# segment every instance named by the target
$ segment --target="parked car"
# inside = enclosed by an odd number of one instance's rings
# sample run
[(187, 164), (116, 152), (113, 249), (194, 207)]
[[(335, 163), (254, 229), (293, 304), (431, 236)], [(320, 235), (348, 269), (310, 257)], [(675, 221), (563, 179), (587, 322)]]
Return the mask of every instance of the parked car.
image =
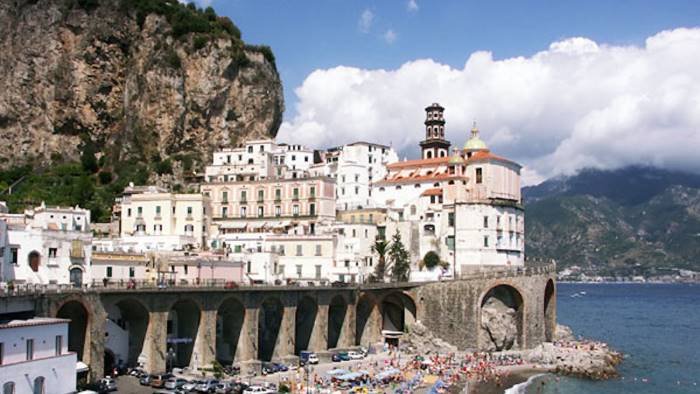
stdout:
[(277, 372), (278, 372), (278, 370), (274, 363), (270, 362), (263, 362), (261, 368), (262, 374), (265, 375), (273, 374)]
[(243, 394), (275, 394), (276, 392), (277, 391), (261, 386), (255, 385), (249, 387), (243, 391)]
[(223, 367), (225, 373), (229, 375), (235, 375), (240, 374), (240, 366), (236, 365), (229, 365)]
[(97, 383), (82, 384), (77, 386), (79, 391), (80, 389), (80, 393), (87, 394), (97, 393), (98, 394), (105, 394), (109, 392), (106, 386), (101, 382), (95, 382)]
[(142, 376), (139, 381), (140, 385), (147, 386), (148, 386), (152, 383), (153, 379), (153, 376), (148, 374), (146, 374)]
[(348, 354), (349, 359), (354, 360), (360, 360), (364, 358), (364, 356), (361, 352), (355, 351), (350, 351), (346, 354)]
[(300, 354), (300, 365), (305, 366), (303, 365), (310, 364), (318, 364), (319, 360), (317, 356), (314, 352), (308, 351), (301, 351)]
[(216, 385), (215, 392), (215, 393), (220, 394), (228, 394), (232, 392), (232, 385), (228, 382), (220, 382), (220, 383)]
[(232, 384), (232, 393), (235, 394), (242, 394), (249, 386), (248, 384), (241, 382), (237, 382)]
[(332, 356), (332, 361), (337, 362), (344, 361), (348, 361), (351, 359), (350, 358), (347, 352), (337, 352), (339, 353), (334, 353)]
[(113, 378), (109, 377), (104, 377), (106, 378), (101, 379), (100, 383), (104, 385), (105, 389), (108, 391), (117, 391), (117, 384), (115, 380)]
[(138, 368), (138, 367), (130, 370), (128, 374), (131, 376), (139, 377), (139, 378), (147, 374), (142, 368)]
[(164, 387), (171, 390), (177, 389), (183, 386), (187, 382), (185, 379), (172, 377), (166, 381)]
[(171, 374), (167, 373), (165, 374), (159, 374), (153, 375), (153, 378), (151, 383), (151, 387), (156, 388), (164, 388), (165, 384), (167, 380), (173, 377)]
[(335, 281), (331, 283), (332, 288), (333, 287), (348, 287), (350, 284), (346, 282), (340, 281)]
[(196, 390), (197, 391), (203, 393), (212, 393), (215, 391), (216, 387), (219, 383), (219, 380), (215, 380), (211, 379), (213, 380), (208, 380), (204, 381), (197, 385)]
[(287, 365), (280, 363), (273, 363), (276, 369), (276, 372), (286, 372), (290, 369), (289, 368)]
[(185, 383), (181, 388), (186, 391), (188, 392), (196, 390), (196, 387), (200, 384), (204, 382), (200, 380), (192, 380), (192, 381)]

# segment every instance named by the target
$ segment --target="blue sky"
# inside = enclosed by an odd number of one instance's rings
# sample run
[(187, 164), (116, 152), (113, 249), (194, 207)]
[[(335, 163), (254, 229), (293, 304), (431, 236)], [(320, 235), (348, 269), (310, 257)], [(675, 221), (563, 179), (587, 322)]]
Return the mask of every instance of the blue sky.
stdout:
[[(287, 105), (286, 117), (293, 115), (296, 101), (294, 91), (313, 70), (343, 65), (374, 69), (378, 68), (393, 69), (410, 60), (428, 58), (460, 68), (472, 52), (479, 50), (492, 51), (495, 58), (526, 56), (547, 48), (550, 42), (579, 35), (610, 44), (640, 44), (647, 37), (659, 31), (677, 27), (692, 27), (700, 22), (700, 0), (644, 0), (532, 1), (414, 1), (419, 9), (409, 9), (409, 2), (404, 0), (388, 1), (308, 0), (288, 1), (266, 0), (215, 0), (210, 3), (219, 14), (227, 15), (240, 27), (246, 42), (269, 45), (273, 48), (284, 85)], [(373, 14), (372, 22), (365, 32), (359, 26), (361, 16), (367, 9)], [(389, 44), (383, 36), (391, 29), (397, 38)]]
[(700, 1), (688, 0), (488, 1), (426, 0), (366, 1), (317, 0), (301, 1), (243, 0), (197, 0), (200, 5), (211, 4), (219, 14), (228, 15), (241, 29), (245, 42), (272, 46), (285, 89), (286, 109), (278, 140), (321, 148), (362, 140), (392, 145), (404, 157), (417, 157), (417, 144), (423, 137), (423, 107), (436, 101), (446, 106), (446, 134), (455, 146), (461, 146), (476, 118), (483, 137), (493, 152), (524, 164), (523, 179), (528, 185), (556, 175), (574, 173), (584, 167), (617, 168), (632, 164), (700, 172), (700, 157), (695, 150), (700, 144)]

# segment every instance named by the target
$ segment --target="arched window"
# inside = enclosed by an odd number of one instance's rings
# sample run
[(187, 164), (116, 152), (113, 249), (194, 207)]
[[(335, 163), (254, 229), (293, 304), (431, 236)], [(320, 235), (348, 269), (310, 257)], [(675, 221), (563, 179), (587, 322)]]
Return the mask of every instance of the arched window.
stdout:
[(432, 157), (432, 151), (427, 151), (426, 153), (426, 157), (427, 159), (431, 159)]
[(10, 381), (3, 384), (3, 394), (15, 394), (15, 383)]
[(45, 394), (45, 380), (43, 376), (40, 376), (34, 379), (33, 391), (33, 394)]
[(40, 254), (36, 251), (33, 251), (29, 253), (28, 258), (28, 263), (33, 272), (38, 272), (39, 267), (41, 258)]

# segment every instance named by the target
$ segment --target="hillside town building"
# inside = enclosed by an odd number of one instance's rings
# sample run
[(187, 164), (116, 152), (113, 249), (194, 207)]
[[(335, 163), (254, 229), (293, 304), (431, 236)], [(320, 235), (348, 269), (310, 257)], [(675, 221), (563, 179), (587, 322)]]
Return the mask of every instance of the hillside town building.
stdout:
[(364, 142), (357, 142), (318, 152), (318, 160), (310, 170), (311, 174), (328, 176), (335, 179), (337, 185), (336, 190), (336, 208), (340, 211), (367, 208), (371, 206), (373, 202), (371, 198), (371, 184), (377, 180), (382, 179), (386, 174), (386, 165), (399, 160), (396, 152), (388, 146)]
[[(173, 193), (156, 186), (128, 186), (114, 204), (112, 224), (99, 227), (100, 238), (92, 238), (89, 212), (79, 208), (49, 208), (44, 205), (17, 215), (0, 206), (0, 251), (3, 282), (88, 285), (117, 283), (200, 284), (206, 281), (257, 283), (300, 283), (363, 282), (373, 273), (379, 256), (373, 248), (376, 239), (390, 240), (397, 231), (410, 255), (411, 280), (431, 280), (458, 275), (487, 266), (518, 266), (524, 263), (524, 214), (520, 189), (520, 165), (490, 152), (475, 124), (465, 145), (450, 152), (451, 142), (445, 139), (445, 108), (436, 103), (425, 108), (425, 139), (420, 142), (421, 159), (399, 161), (396, 152), (389, 146), (360, 141), (316, 152), (301, 145), (278, 144), (273, 140), (255, 140), (213, 153), (211, 164), (207, 166), (197, 193)], [(424, 269), (422, 259), (429, 252), (436, 252), (442, 262), (438, 268)]]
[(0, 213), (0, 222), (4, 223), (0, 228), (0, 246), (2, 250), (2, 268), (0, 272), (0, 282), (10, 282), (22, 284), (72, 284), (79, 286), (90, 279), (89, 263), (91, 259), (93, 237), (90, 228), (90, 211), (81, 208), (49, 207), (43, 204), (38, 207), (26, 210), (20, 214)]
[(35, 318), (26, 320), (13, 320), (0, 322), (0, 381), (3, 393), (53, 393), (66, 394), (75, 392), (77, 365), (82, 364), (87, 371), (87, 366), (78, 362), (76, 353), (68, 351), (68, 328), (70, 320), (54, 318)]

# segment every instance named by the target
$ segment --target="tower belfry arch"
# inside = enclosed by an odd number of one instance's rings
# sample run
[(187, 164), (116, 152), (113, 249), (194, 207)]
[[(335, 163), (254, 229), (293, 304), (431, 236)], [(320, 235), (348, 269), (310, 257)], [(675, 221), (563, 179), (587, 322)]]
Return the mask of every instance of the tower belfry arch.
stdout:
[(445, 139), (445, 130), (444, 107), (437, 103), (434, 103), (425, 108), (426, 113), (425, 126), (425, 139), (420, 142), (422, 159), (430, 159), (434, 158), (445, 157), (449, 155), (450, 147), (450, 142)]

